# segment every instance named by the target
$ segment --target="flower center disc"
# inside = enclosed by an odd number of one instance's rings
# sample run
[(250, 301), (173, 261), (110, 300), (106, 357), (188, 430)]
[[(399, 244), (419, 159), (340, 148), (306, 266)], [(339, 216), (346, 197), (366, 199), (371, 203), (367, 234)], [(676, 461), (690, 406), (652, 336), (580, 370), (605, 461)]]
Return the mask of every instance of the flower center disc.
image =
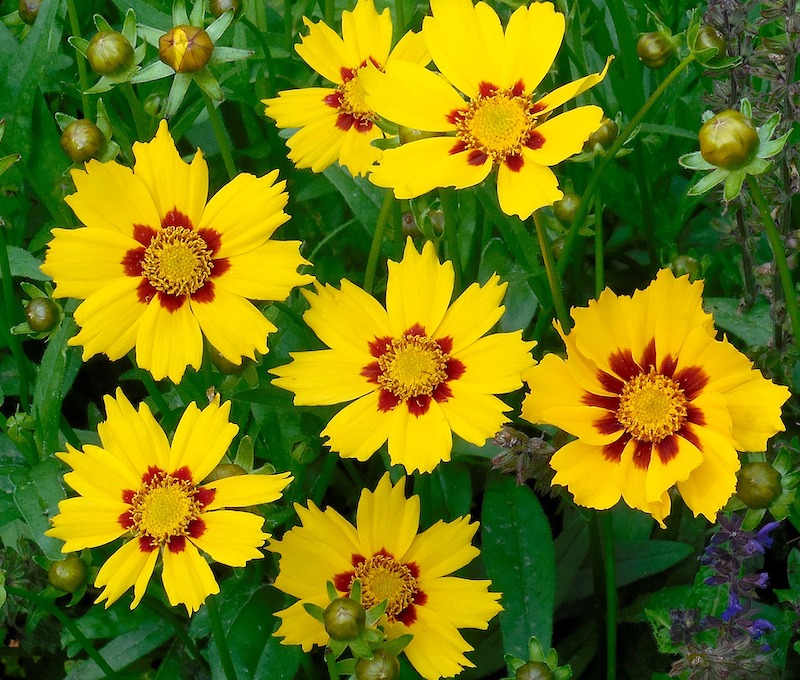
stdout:
[(626, 382), (623, 388), (617, 413), (617, 419), (626, 431), (636, 440), (645, 442), (656, 443), (673, 434), (681, 428), (687, 417), (687, 399), (681, 387), (672, 379), (652, 371), (647, 375), (641, 374)]
[(192, 294), (201, 288), (210, 276), (212, 269), (212, 253), (203, 237), (193, 230), (180, 226), (168, 226), (157, 232), (146, 249), (142, 262), (142, 272), (144, 276), (155, 289), (166, 294), (178, 296)]
[(155, 545), (162, 545), (172, 537), (189, 535), (189, 524), (200, 515), (201, 505), (195, 498), (196, 492), (190, 481), (174, 477), (168, 473), (158, 472), (135, 493), (131, 501), (132, 508), (130, 516), (134, 533), (150, 537)]
[(392, 340), (390, 347), (377, 361), (382, 372), (377, 381), (382, 387), (401, 399), (423, 395), (431, 395), (436, 387), (447, 379), (446, 367), (449, 356), (443, 352), (435, 340), (424, 336), (411, 335)]
[(353, 77), (342, 85), (339, 89), (342, 94), (341, 103), (341, 110), (352, 115), (357, 118), (370, 118), (374, 112), (365, 104), (365, 90), (360, 81), (356, 72)]
[(535, 123), (535, 117), (530, 111), (530, 101), (520, 96), (513, 96), (508, 93), (498, 93), (485, 97), (479, 97), (471, 102), (468, 109), (456, 121), (457, 136), (463, 140), (467, 147), (481, 150), (492, 158), (494, 162), (501, 162), (509, 155), (519, 154)]
[(391, 557), (382, 554), (378, 554), (356, 566), (353, 579), (359, 579), (362, 587), (362, 602), (364, 607), (369, 608), (387, 599), (387, 606), (386, 613), (390, 620), (395, 620), (413, 601), (414, 596), (418, 591), (416, 579), (407, 566), (397, 562)]

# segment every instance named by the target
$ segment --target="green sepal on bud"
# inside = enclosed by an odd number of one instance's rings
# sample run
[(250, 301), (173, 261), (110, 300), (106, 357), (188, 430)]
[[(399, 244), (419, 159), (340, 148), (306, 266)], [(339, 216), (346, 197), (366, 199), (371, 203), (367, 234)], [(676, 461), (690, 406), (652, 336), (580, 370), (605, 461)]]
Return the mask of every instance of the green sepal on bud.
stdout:
[(671, 59), (676, 55), (677, 51), (675, 43), (672, 37), (661, 31), (656, 31), (643, 34), (639, 37), (636, 47), (637, 54), (640, 61), (646, 66), (651, 69), (660, 69)]
[(745, 463), (737, 473), (737, 480), (736, 495), (749, 509), (764, 509), (770, 506), (782, 493), (782, 477), (779, 471), (767, 462), (761, 461)]
[(134, 62), (134, 49), (130, 42), (122, 33), (115, 31), (100, 31), (93, 36), (88, 45), (86, 55), (88, 63), (94, 72), (100, 75), (118, 75), (130, 69)]
[(356, 680), (397, 680), (400, 672), (400, 666), (397, 657), (387, 652), (383, 649), (376, 649), (371, 659), (366, 659), (362, 658), (357, 661), (355, 667), (355, 676)]
[(80, 589), (87, 581), (89, 571), (88, 566), (85, 561), (76, 555), (70, 555), (63, 559), (53, 562), (48, 570), (48, 582), (55, 588), (61, 591), (69, 593), (73, 593)]
[(589, 152), (594, 151), (598, 145), (605, 150), (609, 149), (617, 138), (619, 130), (617, 123), (613, 120), (609, 118), (604, 118), (599, 128), (591, 133), (584, 145), (583, 150)]
[(727, 48), (727, 42), (725, 38), (718, 30), (711, 26), (706, 24), (699, 26), (690, 47), (691, 51), (697, 55), (702, 55), (703, 61), (712, 63), (720, 60), (725, 57)]
[(73, 163), (82, 163), (91, 159), (101, 156), (106, 147), (106, 139), (100, 128), (92, 122), (86, 119), (80, 119), (72, 122), (63, 130), (60, 140), (61, 149)]
[(689, 281), (694, 281), (701, 275), (701, 264), (697, 259), (688, 255), (675, 255), (670, 261), (669, 266), (675, 276), (679, 277), (689, 274)]
[(211, 471), (204, 481), (205, 483), (212, 482), (231, 477), (247, 475), (247, 471), (238, 465), (230, 463), (220, 463)]
[(364, 630), (366, 622), (366, 612), (363, 606), (357, 601), (348, 597), (339, 597), (332, 601), (323, 612), (323, 624), (327, 633), (333, 640), (341, 642), (348, 642), (356, 639)]
[(33, 25), (38, 16), (41, 4), (41, 0), (19, 0), (18, 7), (18, 13), (24, 24)]
[(736, 170), (749, 164), (757, 155), (760, 142), (758, 132), (752, 120), (740, 112), (733, 109), (727, 109), (713, 116), (703, 124), (699, 132), (700, 150), (703, 159), (714, 166), (728, 170)]
[(553, 203), (552, 209), (557, 220), (562, 224), (566, 225), (570, 224), (574, 218), (580, 204), (581, 199), (574, 191), (567, 189), (564, 193), (561, 199)]
[(214, 50), (214, 45), (208, 34), (202, 27), (185, 25), (178, 25), (159, 38), (159, 59), (178, 73), (196, 73), (207, 65)]
[(554, 680), (555, 676), (553, 672), (546, 663), (537, 661), (529, 661), (517, 669), (515, 675), (515, 680)]
[(535, 636), (530, 638), (528, 648), (530, 658), (526, 661), (508, 654), (504, 657), (512, 675), (506, 680), (569, 680), (572, 676), (572, 668), (568, 665), (558, 666), (558, 654), (555, 649), (549, 648), (547, 652)]

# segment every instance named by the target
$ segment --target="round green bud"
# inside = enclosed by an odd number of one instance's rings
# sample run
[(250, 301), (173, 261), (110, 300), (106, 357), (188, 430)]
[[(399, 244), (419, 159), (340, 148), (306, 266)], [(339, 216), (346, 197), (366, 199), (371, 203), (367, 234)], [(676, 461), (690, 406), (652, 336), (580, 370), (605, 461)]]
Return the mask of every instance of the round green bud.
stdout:
[(99, 127), (87, 119), (79, 119), (66, 126), (61, 135), (60, 144), (63, 151), (73, 163), (81, 163), (93, 158), (97, 158), (102, 153), (106, 143), (105, 137)]
[(687, 255), (678, 255), (672, 259), (669, 266), (676, 277), (680, 277), (688, 274), (691, 281), (697, 279), (700, 274), (700, 263), (694, 258)]
[(705, 62), (712, 62), (726, 56), (727, 44), (726, 39), (718, 30), (711, 26), (707, 25), (703, 25), (698, 29), (694, 43), (691, 47), (693, 53), (701, 52), (715, 47), (716, 52), (703, 58)]
[(210, 0), (209, 7), (209, 11), (216, 19), (227, 11), (232, 10), (234, 11), (234, 16), (238, 16), (241, 11), (241, 4), (239, 0)]
[(360, 659), (356, 662), (355, 671), (356, 680), (397, 680), (400, 672), (400, 667), (398, 659), (394, 656), (388, 653), (383, 648), (374, 650), (372, 659)]
[(96, 73), (102, 75), (116, 75), (128, 70), (134, 63), (134, 52), (133, 47), (126, 37), (117, 31), (102, 31), (95, 34), (90, 41), (87, 50), (87, 59), (92, 70)]
[(38, 15), (41, 4), (41, 0), (19, 0), (18, 7), (18, 14), (23, 22), (28, 25), (32, 25), (35, 21)]
[(325, 610), (323, 616), (323, 622), (326, 631), (334, 641), (351, 641), (358, 637), (365, 628), (366, 614), (364, 607), (358, 602), (347, 597), (341, 597), (332, 601)]
[(445, 220), (443, 210), (429, 210), (426, 215), (427, 218), (432, 228), (434, 235), (440, 236), (444, 233), (445, 227)]
[(215, 46), (203, 28), (194, 26), (181, 25), (173, 28), (159, 38), (159, 57), (161, 61), (169, 66), (179, 73), (194, 73), (204, 68), (210, 59)]
[(676, 53), (676, 48), (670, 37), (661, 32), (650, 32), (640, 36), (636, 48), (637, 54), (641, 62), (651, 69), (661, 69)]
[(58, 322), (60, 317), (58, 305), (51, 298), (34, 298), (25, 305), (25, 311), (26, 321), (31, 330), (35, 332), (46, 332), (52, 330)]
[(54, 588), (68, 593), (72, 593), (76, 591), (86, 583), (88, 576), (88, 566), (78, 555), (71, 555), (61, 560), (53, 562), (48, 570), (48, 578), (49, 582)]
[(704, 123), (699, 132), (699, 138), (701, 155), (707, 162), (724, 169), (731, 170), (742, 168), (751, 162), (756, 156), (760, 144), (756, 128), (751, 119), (732, 109), (727, 109), (717, 114)]
[(598, 129), (591, 134), (584, 145), (584, 150), (589, 151), (593, 151), (598, 144), (604, 149), (610, 148), (618, 136), (618, 127), (615, 121), (609, 118), (605, 118)]
[(537, 661), (529, 661), (522, 666), (516, 671), (515, 680), (554, 680), (555, 676), (551, 668), (546, 663)]
[(580, 204), (580, 197), (571, 190), (567, 190), (561, 199), (553, 203), (553, 211), (555, 216), (561, 223), (566, 225), (571, 223), (577, 211)]
[(758, 461), (745, 464), (737, 473), (737, 483), (736, 494), (747, 507), (753, 509), (763, 509), (769, 507), (782, 493), (781, 474), (767, 462)]
[(246, 475), (247, 473), (243, 468), (237, 465), (228, 463), (221, 463), (214, 468), (209, 474), (204, 481), (206, 483), (212, 482), (231, 477)]
[(157, 92), (153, 92), (145, 98), (143, 105), (144, 111), (150, 116), (157, 119), (163, 118), (166, 107), (167, 99), (161, 94)]

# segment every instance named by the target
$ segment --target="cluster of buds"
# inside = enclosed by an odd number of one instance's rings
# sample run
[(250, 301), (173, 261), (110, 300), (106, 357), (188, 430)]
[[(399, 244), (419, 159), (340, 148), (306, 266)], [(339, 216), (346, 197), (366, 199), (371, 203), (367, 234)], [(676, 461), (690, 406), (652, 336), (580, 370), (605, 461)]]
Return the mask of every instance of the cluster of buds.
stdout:
[(569, 680), (572, 676), (572, 670), (569, 665), (559, 666), (558, 661), (558, 653), (553, 648), (546, 650), (535, 636), (530, 638), (528, 647), (529, 657), (527, 661), (510, 655), (505, 655), (505, 661), (512, 675), (505, 680)]
[(548, 463), (555, 449), (540, 438), (530, 437), (506, 424), (494, 437), (494, 443), (506, 449), (491, 460), (493, 469), (506, 473), (515, 473), (517, 484), (521, 485), (530, 479), (534, 480), (538, 491), (545, 493), (552, 493), (551, 481), (555, 473)]

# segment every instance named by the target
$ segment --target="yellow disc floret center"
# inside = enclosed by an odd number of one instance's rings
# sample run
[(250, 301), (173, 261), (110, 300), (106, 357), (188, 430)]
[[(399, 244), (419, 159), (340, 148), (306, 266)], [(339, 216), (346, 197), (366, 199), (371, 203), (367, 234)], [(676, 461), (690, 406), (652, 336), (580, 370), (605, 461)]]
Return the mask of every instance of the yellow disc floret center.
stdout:
[(617, 413), (617, 419), (628, 434), (638, 441), (657, 443), (678, 431), (687, 419), (687, 399), (684, 392), (678, 383), (672, 379), (652, 371), (648, 374), (640, 374), (627, 381), (623, 388)]
[(494, 162), (502, 162), (508, 155), (518, 155), (528, 139), (536, 121), (536, 116), (532, 113), (530, 100), (523, 97), (513, 95), (509, 92), (500, 92), (487, 96), (480, 96), (471, 102), (468, 108), (455, 122), (457, 135), (465, 144), (467, 148), (479, 150), (491, 157)]
[(191, 481), (175, 477), (166, 473), (159, 472), (143, 483), (142, 487), (134, 494), (131, 503), (130, 519), (132, 523), (131, 529), (136, 535), (149, 537), (155, 546), (165, 544), (171, 537), (188, 535), (190, 523), (200, 515), (201, 505), (196, 499), (196, 491)]
[(382, 387), (401, 399), (423, 395), (431, 395), (436, 387), (447, 379), (446, 367), (449, 356), (443, 352), (435, 340), (424, 336), (411, 335), (392, 340), (386, 352), (379, 357), (378, 362), (381, 372), (378, 382)]
[(341, 104), (341, 110), (358, 118), (367, 118), (373, 115), (373, 111), (365, 104), (365, 90), (356, 72), (354, 76), (340, 87), (340, 91), (342, 95)]
[(212, 267), (212, 254), (205, 240), (196, 231), (180, 226), (169, 226), (158, 231), (146, 249), (142, 262), (142, 274), (156, 290), (172, 295), (189, 295), (200, 289), (211, 275)]
[(387, 600), (386, 614), (392, 621), (411, 604), (417, 591), (417, 580), (410, 570), (406, 565), (399, 563), (392, 557), (382, 554), (377, 554), (355, 567), (354, 579), (360, 579), (362, 590), (362, 603), (366, 609)]

